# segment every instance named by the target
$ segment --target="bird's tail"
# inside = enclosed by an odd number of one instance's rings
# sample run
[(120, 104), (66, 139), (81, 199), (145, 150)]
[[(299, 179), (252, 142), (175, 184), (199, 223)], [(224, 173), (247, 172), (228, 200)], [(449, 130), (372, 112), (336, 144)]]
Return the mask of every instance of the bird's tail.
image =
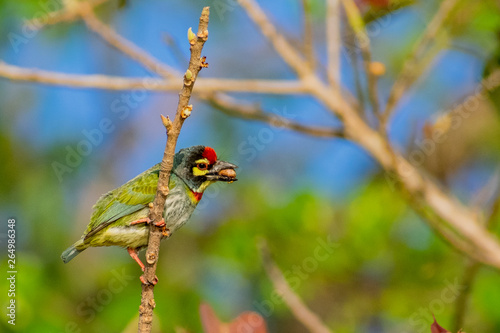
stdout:
[(78, 249), (76, 248), (81, 246), (83, 244), (83, 240), (79, 240), (71, 246), (64, 251), (63, 252), (61, 256), (61, 260), (62, 259), (64, 263), (67, 263), (84, 250), (86, 248)]

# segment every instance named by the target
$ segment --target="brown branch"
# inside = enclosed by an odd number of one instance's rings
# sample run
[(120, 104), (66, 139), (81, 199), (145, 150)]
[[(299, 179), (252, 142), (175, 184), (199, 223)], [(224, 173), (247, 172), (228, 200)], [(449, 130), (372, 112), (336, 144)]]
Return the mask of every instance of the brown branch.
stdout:
[(259, 107), (252, 105), (244, 104), (228, 96), (219, 96), (215, 97), (208, 97), (209, 104), (228, 115), (244, 119), (267, 123), (275, 127), (282, 128), (286, 128), (301, 133), (313, 136), (329, 138), (334, 137), (343, 138), (344, 134), (343, 130), (339, 129), (323, 127), (307, 126), (283, 117), (281, 116), (265, 112)]
[(262, 241), (260, 244), (261, 254), (264, 268), (275, 289), (280, 295), (295, 317), (299, 321), (312, 333), (331, 333), (332, 331), (321, 320), (318, 315), (311, 311), (289, 285), (280, 269), (272, 259), (269, 253), (266, 242)]
[(412, 197), (403, 191), (405, 194), (407, 202), (409, 202), (411, 207), (422, 217), (426, 220), (429, 226), (434, 232), (439, 237), (446, 243), (450, 245), (458, 251), (467, 255), (471, 259), (478, 261), (485, 261), (489, 258), (486, 257), (471, 244), (459, 234), (448, 224), (444, 221), (425, 205), (427, 204), (417, 197)]
[(355, 86), (356, 96), (358, 101), (359, 107), (355, 109), (357, 110), (362, 116), (366, 109), (366, 105), (365, 98), (361, 83), (361, 74), (360, 69), (358, 55), (356, 51), (356, 38), (351, 26), (345, 27), (351, 31), (345, 34), (346, 41), (345, 45), (349, 58), (351, 66), (353, 70), (353, 74), (355, 82)]
[(311, 0), (302, 0), (302, 4), (304, 13), (303, 42), (303, 52), (308, 63), (311, 69), (314, 70), (316, 66), (316, 58), (314, 48), (314, 36), (313, 21), (311, 5)]
[(370, 40), (366, 32), (363, 20), (359, 10), (356, 4), (353, 0), (342, 0), (343, 5), (348, 17), (348, 21), (354, 32), (357, 42), (357, 44), (360, 49), (364, 65), (366, 77), (367, 77), (368, 93), (369, 100), (372, 107), (373, 112), (377, 117), (380, 113), (380, 109), (378, 95), (377, 77), (372, 72), (370, 68), (372, 61), (371, 49), (370, 44)]
[(157, 190), (153, 206), (150, 213), (150, 218), (153, 222), (150, 227), (148, 247), (146, 253), (146, 260), (147, 262), (144, 274), (144, 278), (148, 283), (142, 285), (141, 304), (139, 308), (139, 319), (138, 332), (141, 333), (151, 332), (152, 327), (153, 311), (155, 306), (154, 295), (154, 285), (150, 282), (155, 280), (155, 275), (159, 254), (159, 250), (162, 233), (161, 229), (154, 225), (163, 219), (163, 214), (165, 201), (169, 191), (168, 186), (174, 158), (177, 140), (184, 121), (187, 117), (184, 111), (188, 106), (195, 81), (201, 68), (201, 54), (204, 44), (208, 37), (209, 7), (205, 7), (202, 12), (199, 23), (198, 32), (196, 36), (190, 41), (191, 45), (191, 55), (189, 63), (188, 70), (184, 76), (184, 82), (183, 87), (179, 95), (179, 100), (174, 121), (166, 119), (167, 137), (167, 141), (161, 165)]
[[(0, 76), (12, 80), (84, 88), (91, 88), (113, 90), (139, 90), (162, 91), (178, 91), (180, 84), (176, 80), (150, 77), (136, 78), (130, 78), (101, 75), (87, 75), (71, 74), (35, 69), (30, 69), (16, 66), (0, 61)], [(305, 94), (307, 91), (305, 86), (300, 81), (294, 80), (253, 80), (219, 79), (204, 78), (197, 81), (197, 86), (204, 92), (247, 92), (277, 94)]]
[(343, 120), (346, 137), (359, 144), (369, 152), (382, 166), (387, 172), (394, 172), (396, 180), (401, 183), (402, 187), (414, 197), (424, 202), (441, 220), (445, 221), (456, 230), (458, 234), (469, 242), (480, 253), (484, 263), (500, 268), (500, 245), (495, 237), (490, 234), (479, 222), (480, 217), (462, 204), (450, 194), (445, 192), (430, 179), (408, 161), (398, 154), (393, 159), (393, 153), (388, 147), (387, 140), (363, 121), (352, 107), (339, 99), (335, 91), (333, 91), (316, 77), (309, 77), (306, 83), (310, 85), (311, 93), (328, 108)]
[(249, 16), (260, 29), (263, 34), (272, 44), (275, 50), (288, 65), (298, 73), (299, 77), (305, 77), (311, 74), (311, 70), (307, 63), (297, 50), (289, 43), (283, 35), (279, 33), (275, 26), (270, 21), (262, 9), (255, 0), (239, 0), (239, 4), (244, 8)]
[(149, 70), (154, 73), (166, 78), (172, 78), (179, 77), (180, 74), (174, 69), (160, 61), (125, 38), (120, 35), (113, 29), (98, 19), (91, 7), (86, 7), (80, 11), (82, 19), (90, 30), (96, 33), (108, 43), (134, 60), (140, 63)]
[(333, 89), (339, 90), (339, 96), (342, 96), (341, 90), (341, 72), (340, 68), (341, 58), (341, 25), (340, 4), (340, 0), (327, 0), (326, 23), (326, 33), (327, 55), (327, 74), (330, 85)]
[[(480, 261), (468, 260), (465, 269), (461, 284), (464, 286), (464, 290), (459, 294), (455, 303), (455, 311), (453, 321), (452, 331), (459, 331), (463, 326), (467, 308), (468, 299), (478, 273), (483, 265)], [(491, 207), (491, 211), (486, 222), (486, 227), (490, 230), (494, 228), (497, 221), (498, 215), (500, 212), (500, 194), (498, 193), (500, 188), (499, 177), (499, 171), (497, 170), (479, 194), (480, 200), (489, 201), (490, 197), (490, 193), (496, 197)]]
[(387, 124), (387, 122), (398, 103), (401, 98), (410, 87), (414, 77), (419, 74), (415, 67), (419, 58), (422, 56), (434, 39), (452, 10), (460, 0), (444, 0), (441, 4), (438, 10), (422, 36), (415, 44), (411, 53), (405, 61), (402, 70), (391, 89), (385, 109), (382, 114), (383, 122)]
[(130, 78), (110, 76), (95, 74), (97, 75), (87, 75), (69, 74), (38, 69), (26, 68), (13, 65), (0, 61), (0, 77), (16, 81), (22, 81), (40, 83), (54, 85), (84, 88), (89, 88), (113, 90), (132, 90), (143, 89), (155, 91), (162, 91), (177, 90), (179, 87), (179, 82), (169, 81), (151, 78)]

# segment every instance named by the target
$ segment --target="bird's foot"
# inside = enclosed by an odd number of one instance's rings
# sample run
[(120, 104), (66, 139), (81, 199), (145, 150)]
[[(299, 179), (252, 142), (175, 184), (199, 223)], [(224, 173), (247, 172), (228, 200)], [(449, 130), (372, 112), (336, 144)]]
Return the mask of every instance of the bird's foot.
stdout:
[(130, 225), (134, 225), (144, 223), (148, 224), (152, 221), (151, 220), (150, 218), (141, 218), (143, 219), (139, 219), (131, 222)]
[[(154, 225), (162, 229), (162, 235), (165, 237), (169, 237), (170, 235), (170, 231), (166, 226), (164, 219), (163, 219), (158, 222), (155, 222)], [(150, 218), (146, 217), (147, 218), (142, 218), (131, 222), (130, 225), (135, 225), (139, 224), (144, 223), (148, 224), (152, 222), (152, 220)]]
[(141, 283), (146, 285), (150, 284), (155, 285), (158, 283), (158, 278), (155, 274), (154, 280), (150, 282), (146, 281), (145, 277), (143, 276), (145, 275), (141, 275), (140, 278)]
[(159, 221), (154, 223), (155, 226), (161, 228), (166, 227), (166, 223), (165, 223), (164, 219), (163, 219)]
[[(133, 248), (127, 248), (127, 250), (131, 257), (138, 263), (140, 267), (143, 272), (145, 271), (145, 266), (140, 260), (138, 256), (137, 250)], [(147, 285), (149, 284), (156, 285), (158, 282), (158, 277), (155, 275), (154, 279), (150, 282), (146, 281), (146, 280), (143, 275), (140, 276), (140, 280), (143, 284)]]

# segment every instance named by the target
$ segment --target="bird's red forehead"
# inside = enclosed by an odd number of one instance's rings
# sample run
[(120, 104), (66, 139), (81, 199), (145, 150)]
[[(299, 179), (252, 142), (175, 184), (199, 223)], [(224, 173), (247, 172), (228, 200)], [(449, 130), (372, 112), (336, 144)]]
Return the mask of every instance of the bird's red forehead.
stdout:
[(214, 149), (210, 147), (205, 147), (205, 149), (202, 155), (205, 158), (209, 160), (210, 164), (212, 164), (216, 162), (217, 160), (217, 155)]

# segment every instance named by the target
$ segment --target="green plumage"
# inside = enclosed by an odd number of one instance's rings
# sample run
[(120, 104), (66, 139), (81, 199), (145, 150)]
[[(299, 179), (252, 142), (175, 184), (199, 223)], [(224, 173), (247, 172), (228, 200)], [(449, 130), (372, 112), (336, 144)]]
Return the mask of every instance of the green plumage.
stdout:
[[(81, 238), (62, 253), (62, 260), (66, 263), (88, 247), (113, 246), (122, 246), (136, 251), (147, 246), (149, 234), (149, 227), (147, 223), (139, 222), (148, 220), (150, 209), (148, 205), (154, 201), (160, 172), (160, 163), (152, 167), (121, 186), (101, 196), (94, 206), (90, 222)], [(205, 188), (210, 184), (216, 181), (232, 181), (236, 180), (219, 175), (220, 170), (227, 169), (233, 169), (237, 166), (223, 161), (214, 161), (205, 163), (206, 173), (200, 175), (199, 171), (195, 176), (193, 170), (199, 165), (197, 161), (205, 157), (207, 148), (203, 146), (194, 146), (189, 148), (180, 150), (175, 156), (169, 187), (170, 191), (165, 204), (164, 218), (171, 233), (186, 223), (194, 210)]]
[[(103, 195), (96, 203), (93, 208), (93, 213), (88, 226), (81, 239), (76, 242), (62, 254), (63, 261), (67, 262), (82, 251), (89, 247), (110, 246), (116, 245), (125, 247), (140, 248), (147, 245), (148, 237), (148, 225), (145, 223), (134, 225), (130, 225), (131, 222), (146, 218), (149, 216), (149, 209), (148, 204), (154, 201), (155, 194), (159, 176), (160, 164), (157, 164), (121, 186)], [(175, 188), (175, 176), (172, 176), (169, 186), (171, 190)], [(118, 231), (114, 233), (108, 232), (110, 228), (114, 228)], [(116, 229), (121, 226), (123, 229)]]
[[(159, 177), (160, 164), (157, 164), (152, 167), (121, 186), (103, 195), (93, 207), (94, 210), (89, 224), (85, 233), (89, 237), (108, 225), (116, 221), (116, 225), (127, 225), (134, 220), (129, 219), (135, 217), (130, 215), (147, 207), (149, 203), (153, 202)], [(172, 189), (175, 185), (172, 178), (168, 187)], [(123, 219), (128, 216), (130, 218)], [(144, 217), (147, 216), (148, 211)]]

